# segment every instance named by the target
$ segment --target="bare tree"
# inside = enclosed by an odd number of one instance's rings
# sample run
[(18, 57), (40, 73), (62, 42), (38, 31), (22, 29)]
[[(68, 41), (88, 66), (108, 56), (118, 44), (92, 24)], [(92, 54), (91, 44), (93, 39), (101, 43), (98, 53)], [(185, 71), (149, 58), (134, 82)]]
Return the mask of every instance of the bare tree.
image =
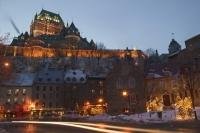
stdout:
[[(199, 74), (200, 70), (199, 72), (198, 59), (196, 58), (193, 63), (187, 63), (190, 65), (184, 65), (181, 70), (181, 81), (183, 85), (183, 89), (184, 88), (187, 90), (189, 90), (192, 102), (192, 107), (194, 111), (195, 108), (195, 103), (194, 94), (195, 90), (198, 85), (199, 79), (200, 79)], [(195, 119), (197, 119), (197, 115), (195, 110), (194, 112), (195, 116)]]
[(0, 44), (4, 44), (9, 40), (10, 34), (11, 33), (6, 33), (5, 35), (1, 35), (0, 38)]
[(157, 50), (156, 50), (152, 48), (148, 48), (148, 49), (143, 52), (149, 57), (154, 56), (157, 54)]
[(105, 50), (106, 49), (106, 45), (105, 47), (104, 43), (100, 42), (101, 43), (97, 43), (97, 50)]

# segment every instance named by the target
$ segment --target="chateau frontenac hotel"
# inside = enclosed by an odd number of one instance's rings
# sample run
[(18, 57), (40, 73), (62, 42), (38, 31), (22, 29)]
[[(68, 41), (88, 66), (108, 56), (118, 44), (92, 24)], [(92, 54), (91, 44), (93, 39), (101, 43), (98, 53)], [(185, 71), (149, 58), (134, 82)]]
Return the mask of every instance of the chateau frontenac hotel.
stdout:
[[(82, 37), (78, 29), (73, 22), (65, 24), (60, 15), (43, 9), (40, 13), (36, 13), (30, 25), (30, 32), (25, 32), (14, 38), (10, 45), (0, 45), (0, 54), (5, 64), (6, 61), (5, 71), (1, 79), (0, 94), (0, 111), (7, 115), (12, 115), (16, 117), (30, 113), (34, 116), (39, 116), (55, 112), (59, 114), (69, 111), (76, 111), (82, 114), (99, 114), (107, 112), (107, 113), (114, 114), (145, 111), (144, 72), (144, 61), (146, 57), (141, 50), (132, 50), (127, 48), (123, 50), (119, 50), (100, 48), (93, 40), (89, 41), (86, 38)], [(123, 95), (125, 93), (128, 95)]]

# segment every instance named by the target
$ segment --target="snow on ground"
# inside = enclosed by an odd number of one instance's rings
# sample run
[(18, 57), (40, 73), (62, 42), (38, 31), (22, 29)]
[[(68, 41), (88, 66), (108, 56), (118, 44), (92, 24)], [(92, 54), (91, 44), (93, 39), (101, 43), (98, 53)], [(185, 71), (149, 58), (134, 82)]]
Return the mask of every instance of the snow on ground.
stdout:
[(87, 120), (92, 121), (101, 121), (110, 122), (114, 120), (113, 118), (116, 116), (112, 116), (107, 114), (103, 114), (101, 115), (89, 116), (87, 119)]
[(163, 123), (171, 121), (176, 120), (176, 114), (174, 110), (170, 111), (163, 111), (162, 113), (160, 112), (147, 112), (139, 114), (126, 115), (122, 114), (122, 115), (113, 116), (106, 114), (93, 116), (89, 116), (87, 120), (91, 121), (112, 122), (130, 122), (147, 123)]
[(198, 120), (200, 120), (200, 107), (195, 107), (196, 112)]

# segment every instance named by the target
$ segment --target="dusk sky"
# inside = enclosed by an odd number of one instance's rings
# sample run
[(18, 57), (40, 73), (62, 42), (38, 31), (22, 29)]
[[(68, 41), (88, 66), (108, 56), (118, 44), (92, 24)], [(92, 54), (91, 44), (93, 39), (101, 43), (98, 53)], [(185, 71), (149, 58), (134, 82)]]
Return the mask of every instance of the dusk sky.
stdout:
[(184, 48), (184, 41), (200, 33), (200, 0), (0, 0), (0, 34), (10, 33), (12, 37), (17, 36), (17, 33), (9, 22), (9, 16), (13, 19), (21, 32), (29, 31), (29, 27), (36, 12), (38, 13), (43, 9), (41, 8), (60, 14), (66, 24), (67, 20), (70, 24), (72, 20), (79, 29), (82, 36), (88, 38), (88, 40), (92, 39), (96, 42), (103, 42), (107, 48), (113, 49), (135, 48), (144, 50), (148, 48), (158, 49), (159, 53), (167, 52), (169, 43), (171, 41), (172, 37), (171, 33), (175, 33), (174, 37)]

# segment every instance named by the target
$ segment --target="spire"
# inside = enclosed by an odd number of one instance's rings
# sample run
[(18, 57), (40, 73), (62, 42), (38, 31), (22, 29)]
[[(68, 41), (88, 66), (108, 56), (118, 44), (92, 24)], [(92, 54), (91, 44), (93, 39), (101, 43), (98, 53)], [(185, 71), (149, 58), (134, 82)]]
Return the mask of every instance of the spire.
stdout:
[(36, 20), (38, 15), (37, 14), (36, 12), (34, 19)]
[(74, 24), (73, 21), (70, 26), (70, 28), (74, 29), (75, 31), (77, 29)]
[(70, 26), (69, 27), (69, 31), (72, 33), (76, 33), (74, 34), (80, 35), (79, 31), (76, 27), (73, 22), (72, 22)]
[(92, 38), (90, 42), (92, 44), (94, 44), (94, 42)]
[(181, 45), (173, 38), (172, 38), (171, 42), (170, 42), (168, 50), (170, 55), (171, 54), (172, 54), (180, 51), (181, 49)]
[(69, 26), (68, 21), (66, 27), (67, 29)]

